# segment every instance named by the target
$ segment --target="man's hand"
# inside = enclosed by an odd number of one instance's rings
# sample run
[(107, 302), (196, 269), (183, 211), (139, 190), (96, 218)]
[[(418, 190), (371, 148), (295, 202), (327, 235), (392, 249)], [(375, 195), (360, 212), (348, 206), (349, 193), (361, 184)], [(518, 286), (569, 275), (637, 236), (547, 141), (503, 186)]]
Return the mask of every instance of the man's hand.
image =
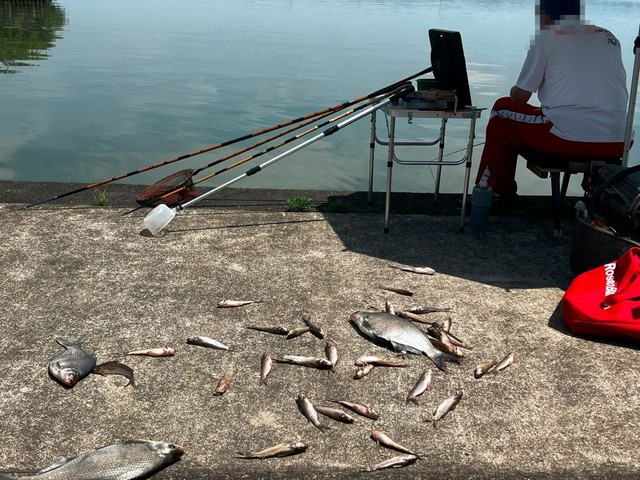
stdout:
[(526, 104), (532, 95), (532, 92), (527, 91), (516, 86), (513, 86), (510, 91), (510, 97), (512, 101), (518, 104)]

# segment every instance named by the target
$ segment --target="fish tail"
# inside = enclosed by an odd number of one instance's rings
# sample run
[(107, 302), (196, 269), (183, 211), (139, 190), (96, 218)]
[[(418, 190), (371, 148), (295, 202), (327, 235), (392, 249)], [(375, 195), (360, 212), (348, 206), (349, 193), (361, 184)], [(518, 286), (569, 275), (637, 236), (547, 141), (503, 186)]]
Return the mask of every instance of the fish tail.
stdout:
[(68, 339), (60, 337), (55, 338), (55, 341), (62, 346), (68, 349), (69, 348), (73, 346), (79, 347), (83, 344), (85, 340), (85, 336), (81, 336), (73, 342)]
[(419, 406), (419, 400), (415, 397), (407, 397), (406, 400), (406, 404), (410, 404), (410, 403), (417, 406), (418, 404)]
[(434, 349), (435, 350), (427, 355), (440, 370), (445, 371), (446, 369), (446, 362), (449, 361), (459, 363), (459, 359), (453, 355), (438, 351)]

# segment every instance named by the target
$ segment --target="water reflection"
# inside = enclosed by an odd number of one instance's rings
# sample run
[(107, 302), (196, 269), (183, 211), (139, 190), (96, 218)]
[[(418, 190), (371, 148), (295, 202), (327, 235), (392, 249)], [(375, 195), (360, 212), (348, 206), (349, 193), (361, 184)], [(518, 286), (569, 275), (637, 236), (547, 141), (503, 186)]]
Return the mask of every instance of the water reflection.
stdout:
[(0, 0), (0, 73), (9, 74), (18, 73), (20, 67), (35, 65), (35, 62), (48, 58), (47, 50), (53, 47), (57, 39), (62, 38), (59, 32), (66, 23), (65, 10), (50, 0)]

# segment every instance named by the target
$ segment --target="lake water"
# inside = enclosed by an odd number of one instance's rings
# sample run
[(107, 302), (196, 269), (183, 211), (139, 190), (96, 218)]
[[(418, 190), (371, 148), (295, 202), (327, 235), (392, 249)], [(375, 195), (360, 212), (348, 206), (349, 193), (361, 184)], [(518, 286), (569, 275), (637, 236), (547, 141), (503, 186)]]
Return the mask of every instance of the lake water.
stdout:
[[(458, 30), (462, 33), (473, 104), (488, 109), (496, 98), (507, 93), (517, 76), (536, 23), (531, 0), (135, 0), (0, 1), (0, 179), (91, 183), (123, 174), (260, 130), (367, 94), (430, 66), (428, 28)], [(370, 121), (366, 117), (234, 185), (247, 188), (367, 190)], [(614, 32), (621, 41), (630, 84), (633, 61), (632, 49), (640, 18), (640, 1), (587, 1), (585, 18)], [(126, 183), (149, 184), (182, 168), (200, 168), (259, 140), (253, 139), (127, 178)], [(433, 191), (435, 167), (397, 166), (394, 170), (393, 191)], [(398, 121), (399, 135), (411, 139), (431, 139), (437, 134), (439, 122)], [(294, 146), (295, 142), (206, 181), (207, 186), (218, 185)], [(521, 167), (517, 177), (522, 194), (549, 194), (549, 185)], [(449, 121), (447, 133), (447, 152), (455, 152), (466, 144), (467, 121)], [(445, 167), (441, 188), (442, 192), (461, 192), (463, 167)], [(386, 172), (384, 148), (378, 148), (374, 188), (384, 190)], [(478, 121), (476, 143), (483, 142), (488, 113)], [(402, 156), (432, 159), (436, 152), (411, 150)], [(630, 165), (640, 163), (640, 148), (631, 151)], [(481, 144), (474, 151), (474, 174), (482, 148)], [(385, 117), (378, 115), (379, 132), (384, 136)], [(202, 177), (229, 164), (224, 163), (203, 172)], [(635, 114), (635, 130), (640, 132), (640, 115)], [(236, 157), (233, 162), (245, 158), (255, 150)], [(577, 193), (579, 181), (570, 188)]]

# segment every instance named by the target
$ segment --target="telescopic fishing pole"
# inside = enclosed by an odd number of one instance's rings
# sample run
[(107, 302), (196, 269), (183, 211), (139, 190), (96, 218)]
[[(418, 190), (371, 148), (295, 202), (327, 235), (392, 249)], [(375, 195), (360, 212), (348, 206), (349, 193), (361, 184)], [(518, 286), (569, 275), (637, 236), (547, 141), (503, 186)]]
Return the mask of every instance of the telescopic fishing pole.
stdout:
[(25, 208), (29, 208), (59, 199), (91, 189), (95, 188), (157, 168), (164, 166), (189, 158), (243, 141), (269, 132), (322, 115), (329, 112), (333, 112), (375, 97), (395, 89), (407, 82), (418, 76), (431, 72), (434, 68), (428, 67), (401, 80), (368, 94), (297, 118), (238, 137), (237, 138), (213, 145), (158, 163), (94, 183), (88, 184), (68, 192), (64, 193), (27, 205)]
[[(307, 135), (318, 129), (335, 122), (353, 113), (366, 107), (368, 104), (362, 104), (320, 124), (318, 124), (277, 144), (272, 145), (267, 148), (240, 160), (226, 167), (195, 181), (186, 184), (182, 184), (168, 191), (150, 198), (141, 205), (121, 215), (125, 216), (147, 206), (153, 205), (207, 180), (272, 151)], [(218, 160), (198, 169), (192, 171), (192, 176), (196, 175), (202, 171), (234, 156), (242, 152), (240, 151)], [(318, 120), (314, 119), (306, 123), (307, 125)], [(299, 127), (288, 130), (288, 132), (296, 131)], [(319, 118), (323, 118), (330, 114), (326, 114)], [(394, 91), (386, 95), (393, 95)], [(255, 145), (258, 146), (266, 141)], [(382, 95), (377, 98), (385, 97)], [(274, 138), (283, 135), (279, 135)]]
[(230, 180), (177, 207), (171, 208), (164, 204), (160, 204), (155, 208), (144, 218), (143, 223), (150, 233), (154, 236), (168, 225), (178, 212), (182, 211), (188, 207), (206, 198), (216, 192), (244, 178), (255, 174), (270, 165), (294, 153), (319, 140), (335, 133), (344, 127), (378, 110), (415, 90), (411, 84), (407, 84), (404, 88), (381, 101), (367, 108), (353, 116), (327, 129), (321, 133), (303, 142), (259, 165), (250, 169), (239, 176)]

